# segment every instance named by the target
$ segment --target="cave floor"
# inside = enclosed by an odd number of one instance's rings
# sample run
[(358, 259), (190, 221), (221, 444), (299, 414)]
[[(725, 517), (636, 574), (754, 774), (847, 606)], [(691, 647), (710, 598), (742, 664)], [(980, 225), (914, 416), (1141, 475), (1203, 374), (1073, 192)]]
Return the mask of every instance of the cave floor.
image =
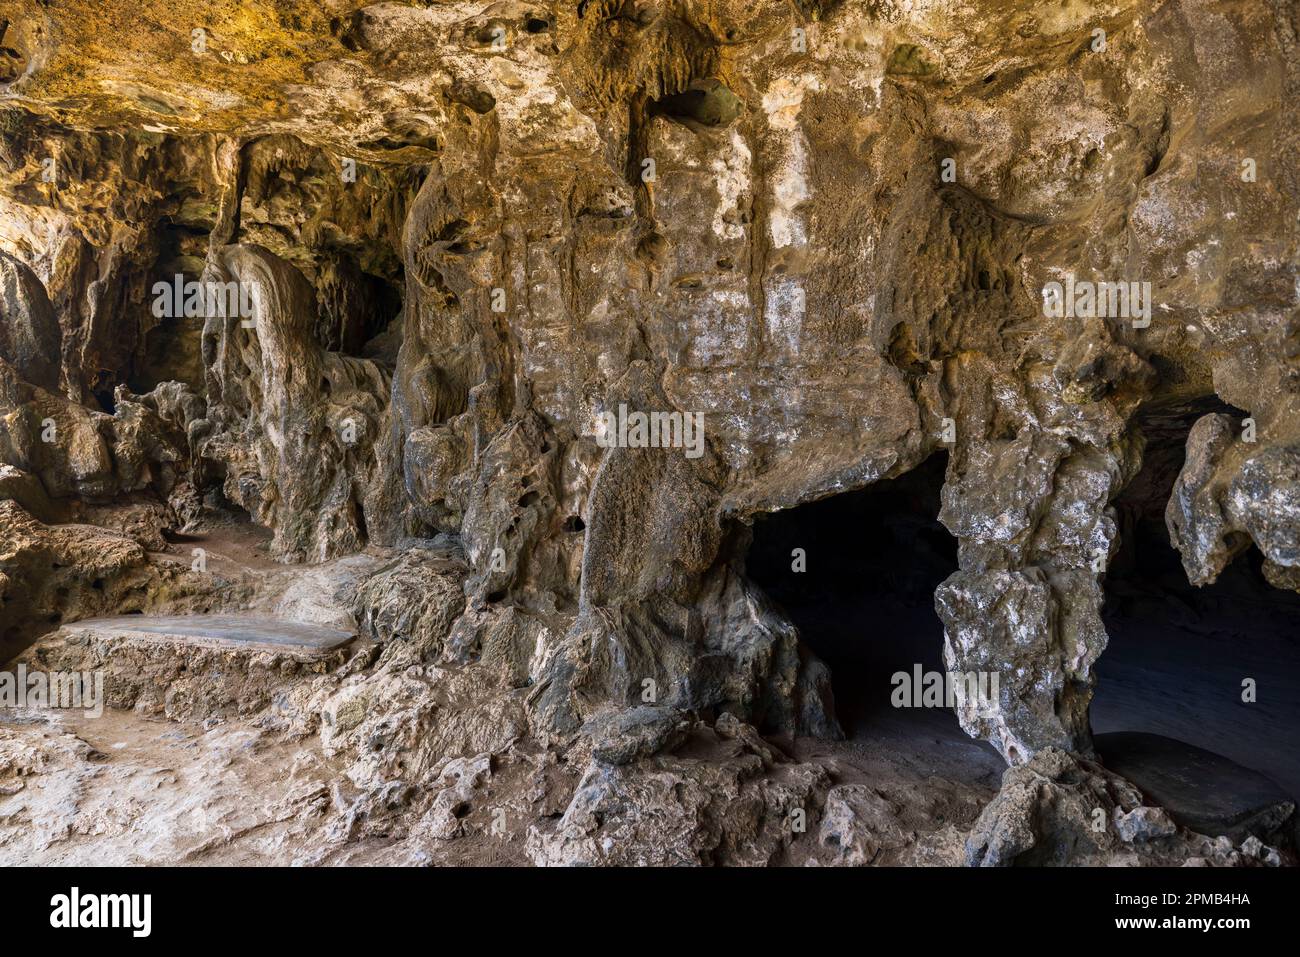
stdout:
[(776, 739), (795, 760), (822, 764), (831, 770), (837, 784), (864, 784), (891, 803), (901, 825), (917, 842), (882, 857), (876, 864), (913, 863), (959, 864), (959, 844), (948, 848), (947, 858), (925, 861), (925, 846), (941, 846), (944, 841), (927, 839), (948, 827), (967, 831), (998, 790), (1007, 765), (989, 744), (966, 737), (952, 713), (926, 710), (888, 710), (862, 715), (859, 723), (845, 730), (850, 736), (840, 741), (809, 737)]
[[(1291, 622), (1268, 606), (1216, 587), (1209, 595), (1218, 598), (1214, 607), (1206, 608), (1207, 597), (1194, 604), (1170, 604), (1168, 599), (1139, 593), (1127, 597), (1106, 619), (1111, 641), (1098, 661), (1096, 690), (1091, 709), (1093, 733), (1146, 732), (1176, 739), (1226, 757), (1274, 780), (1290, 797), (1300, 803), (1300, 751), (1295, 742), (1300, 723), (1300, 636)], [(1256, 701), (1243, 701), (1243, 679), (1255, 681)]]
[[(325, 754), (317, 735), (295, 735), (259, 726), (258, 720), (172, 721), (108, 708), (97, 718), (75, 713), (0, 712), (0, 763), (29, 760), (32, 767), (7, 794), (0, 791), (0, 864), (388, 864), (453, 863), (467, 866), (527, 863), (522, 832), (504, 842), (471, 836), (451, 842), (430, 841), (406, 832), (339, 834), (337, 820), (355, 796), (342, 763)], [(875, 864), (917, 863), (958, 864), (962, 838), (997, 789), (1004, 766), (992, 748), (964, 737), (947, 715), (920, 711), (881, 717), (848, 741), (779, 737), (771, 739), (788, 757), (825, 766), (836, 784), (866, 784), (892, 811)], [(816, 825), (775, 863), (798, 865), (808, 861), (818, 836)], [(494, 800), (510, 801), (510, 792), (526, 790), (507, 770), (494, 778)]]
[(1284, 791), (1270, 779), (1217, 754), (1163, 736), (1139, 732), (1118, 732), (1096, 735), (1094, 743), (1106, 766), (1134, 782), (1150, 800), (1166, 808), (1176, 821), (1196, 831), (1213, 836), (1227, 835), (1238, 843), (1251, 833), (1268, 834), (1288, 818), (1293, 806)]
[(317, 747), (264, 731), (242, 720), (205, 728), (199, 723), (148, 718), (108, 708), (99, 718), (69, 713), (37, 716), (29, 712), (0, 713), (0, 753), (15, 761), (34, 754), (37, 766), (19, 777), (13, 791), (0, 801), (0, 861), (6, 865), (63, 864), (124, 865), (155, 864), (291, 864), (299, 861), (293, 847), (330, 800), (329, 780), (337, 773)]
[[(343, 765), (326, 754), (317, 734), (293, 734), (252, 719), (167, 720), (109, 708), (101, 718), (0, 712), (0, 765), (30, 766), (0, 792), (0, 863), (201, 864), (371, 864), (452, 863), (467, 865), (527, 863), (523, 832), (504, 842), (470, 835), (450, 842), (432, 841), (377, 822), (343, 834), (337, 824), (357, 797)], [(863, 785), (889, 809), (873, 864), (961, 864), (962, 838), (997, 791), (1007, 766), (990, 744), (968, 737), (948, 709), (893, 708), (891, 674), (920, 663), (926, 671), (942, 669), (938, 624), (928, 599), (886, 605), (813, 603), (797, 608), (801, 630), (815, 634), (828, 654), (844, 740), (778, 736), (771, 739), (790, 759), (825, 766), (834, 785)], [(1185, 650), (1175, 669), (1164, 644), (1118, 640), (1101, 660), (1102, 690), (1093, 714), (1096, 731), (1151, 731), (1189, 741), (1253, 767), (1251, 748), (1298, 772), (1279, 783), (1300, 782), (1300, 755), (1269, 728), (1295, 726), (1294, 711), (1278, 717), (1279, 700), (1300, 701), (1300, 687), (1277, 676), (1276, 659), (1290, 643), (1281, 627), (1270, 633), (1277, 648), (1256, 642), (1242, 659), (1240, 636), (1204, 628), (1179, 638)], [(330, 649), (352, 636), (337, 629), (246, 615), (134, 616), (112, 619), (109, 626), (175, 640), (248, 642)], [(165, 559), (188, 563), (193, 547), (203, 547), (212, 566), (233, 578), (256, 580), (264, 590), (273, 579), (292, 578), (311, 584), (304, 569), (288, 570), (266, 559), (266, 534), (252, 525), (214, 526), (169, 545)], [(1260, 679), (1262, 705), (1245, 706), (1208, 666), (1227, 657)], [(810, 834), (792, 844), (777, 863), (805, 864), (818, 838), (815, 824)], [(508, 760), (495, 782), (497, 801), (526, 791), (524, 780), (512, 781)], [(1141, 605), (1122, 628), (1161, 621)]]

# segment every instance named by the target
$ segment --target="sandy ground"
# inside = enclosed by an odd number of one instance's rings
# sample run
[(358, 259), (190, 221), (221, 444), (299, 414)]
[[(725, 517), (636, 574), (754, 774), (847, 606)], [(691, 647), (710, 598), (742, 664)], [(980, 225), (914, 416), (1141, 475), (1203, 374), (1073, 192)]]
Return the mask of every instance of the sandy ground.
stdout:
[(237, 721), (212, 728), (145, 718), (126, 712), (106, 710), (98, 719), (67, 712), (35, 716), (20, 711), (0, 714), (0, 796), (0, 864), (294, 864), (294, 837), (322, 816), (330, 795), (327, 781), (338, 773), (310, 742), (292, 741)]

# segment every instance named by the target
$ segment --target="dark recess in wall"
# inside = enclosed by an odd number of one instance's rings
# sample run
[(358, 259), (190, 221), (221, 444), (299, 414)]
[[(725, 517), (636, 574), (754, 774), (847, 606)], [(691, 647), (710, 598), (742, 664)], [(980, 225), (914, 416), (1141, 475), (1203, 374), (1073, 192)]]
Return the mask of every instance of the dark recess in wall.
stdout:
[[(907, 475), (756, 519), (746, 566), (748, 575), (782, 607), (800, 629), (801, 639), (830, 667), (838, 719), (851, 738), (868, 730), (872, 715), (891, 708), (892, 674), (921, 665), (923, 671), (942, 671), (943, 627), (932, 602), (936, 587), (957, 568), (957, 542), (937, 519), (948, 456), (946, 452), (935, 455)], [(792, 572), (792, 549), (805, 549), (808, 570)], [(944, 712), (956, 728), (956, 715)]]
[[(1138, 416), (1147, 438), (1143, 469), (1115, 503), (1122, 541), (1105, 577), (1106, 604), (1102, 612), (1110, 642), (1097, 663), (1097, 683), (1091, 710), (1093, 732), (1149, 732), (1193, 744), (1270, 776), (1294, 798), (1300, 797), (1300, 751), (1294, 746), (1300, 723), (1300, 595), (1269, 586), (1261, 571), (1262, 555), (1253, 547), (1236, 558), (1213, 584), (1199, 588), (1189, 584), (1178, 553), (1170, 543), (1164, 517), (1165, 506), (1183, 461), (1187, 432), (1201, 415), (1221, 411), (1242, 419), (1247, 414), (1213, 399)], [(1242, 681), (1253, 677), (1258, 697), (1254, 703), (1242, 702)]]

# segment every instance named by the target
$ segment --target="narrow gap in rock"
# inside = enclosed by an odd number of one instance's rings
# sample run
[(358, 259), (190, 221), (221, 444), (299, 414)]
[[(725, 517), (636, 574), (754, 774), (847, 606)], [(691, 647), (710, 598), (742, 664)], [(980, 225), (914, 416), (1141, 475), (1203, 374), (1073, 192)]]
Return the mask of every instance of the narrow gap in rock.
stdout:
[(107, 370), (100, 370), (91, 391), (93, 396), (99, 404), (103, 412), (110, 415), (114, 414), (116, 410), (115, 389), (116, 385), (113, 374)]

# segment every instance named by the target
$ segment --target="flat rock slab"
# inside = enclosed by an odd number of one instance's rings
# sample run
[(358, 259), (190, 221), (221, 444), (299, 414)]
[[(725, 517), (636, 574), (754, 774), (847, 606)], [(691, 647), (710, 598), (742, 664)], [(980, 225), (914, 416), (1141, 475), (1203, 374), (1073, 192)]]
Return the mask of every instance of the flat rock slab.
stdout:
[(1242, 766), (1225, 757), (1172, 738), (1143, 732), (1117, 732), (1095, 735), (1094, 742), (1105, 766), (1129, 780), (1154, 802), (1165, 808), (1178, 823), (1195, 831), (1212, 836), (1225, 835), (1238, 842), (1251, 833), (1263, 838), (1293, 815), (1295, 805), (1289, 796), (1267, 776)]
[(63, 631), (69, 635), (84, 634), (99, 637), (113, 637), (209, 648), (286, 653), (301, 660), (322, 658), (353, 639), (354, 633), (324, 626), (255, 615), (204, 615), (158, 616), (129, 615), (83, 620), (64, 626)]

